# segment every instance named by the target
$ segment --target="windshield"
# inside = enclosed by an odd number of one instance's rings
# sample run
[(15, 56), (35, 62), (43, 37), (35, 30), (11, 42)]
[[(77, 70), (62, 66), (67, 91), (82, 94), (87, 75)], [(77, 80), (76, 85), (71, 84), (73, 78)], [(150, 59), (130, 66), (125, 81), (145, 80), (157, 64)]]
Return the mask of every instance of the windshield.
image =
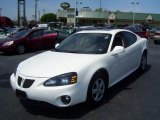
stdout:
[(111, 34), (101, 33), (76, 33), (78, 34), (74, 34), (64, 40), (55, 50), (55, 51), (62, 52), (76, 53), (89, 54), (102, 54), (107, 52), (108, 48), (111, 38)]
[(12, 36), (8, 36), (10, 37), (19, 38), (21, 38), (27, 35), (30, 31), (31, 30), (25, 30), (21, 31)]

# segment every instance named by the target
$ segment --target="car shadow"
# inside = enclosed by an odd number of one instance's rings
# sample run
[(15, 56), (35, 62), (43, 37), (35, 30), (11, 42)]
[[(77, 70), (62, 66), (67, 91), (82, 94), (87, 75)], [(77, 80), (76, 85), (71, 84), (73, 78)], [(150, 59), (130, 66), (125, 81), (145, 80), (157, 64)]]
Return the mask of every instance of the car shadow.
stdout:
[(18, 55), (18, 56), (22, 55), (31, 54), (38, 54), (46, 51), (48, 50), (40, 50), (36, 51), (28, 51), (22, 54), (12, 53), (0, 53), (1, 56), (14, 56)]
[(27, 108), (23, 103), (22, 105), (26, 108), (27, 112), (28, 112), (34, 115), (39, 115), (51, 118), (66, 119), (73, 119), (80, 118), (86, 114), (97, 109), (105, 104), (106, 104), (115, 96), (120, 92), (125, 89), (129, 90), (133, 88), (128, 88), (128, 86), (134, 82), (140, 77), (147, 73), (151, 69), (151, 65), (148, 65), (146, 72), (143, 73), (143, 74), (138, 71), (138, 70), (133, 73), (126, 78), (121, 81), (115, 85), (110, 88), (109, 88), (108, 92), (108, 96), (105, 101), (105, 102), (98, 106), (91, 106), (90, 104), (84, 103), (79, 104), (71, 107), (65, 108), (60, 108), (54, 107), (50, 105), (51, 106), (40, 106), (30, 105), (28, 106), (27, 104)]
[(0, 76), (0, 87), (3, 88), (11, 88), (9, 78), (10, 80), (10, 75), (13, 73), (6, 73), (1, 75)]
[(131, 90), (132, 88), (127, 87), (134, 82), (140, 77), (141, 77), (149, 71), (150, 71), (150, 70), (152, 66), (153, 65), (148, 64), (145, 72), (143, 72), (143, 73), (138, 70), (137, 70), (122, 80), (113, 86), (109, 88), (108, 95), (107, 100), (106, 98), (106, 103), (109, 101), (116, 95), (123, 90)]

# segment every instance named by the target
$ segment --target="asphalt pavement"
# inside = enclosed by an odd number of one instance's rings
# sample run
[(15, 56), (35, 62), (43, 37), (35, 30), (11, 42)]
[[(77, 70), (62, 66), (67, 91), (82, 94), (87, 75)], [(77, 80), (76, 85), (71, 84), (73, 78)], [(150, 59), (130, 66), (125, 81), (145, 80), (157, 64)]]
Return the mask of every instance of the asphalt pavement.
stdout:
[(144, 74), (140, 74), (137, 72), (135, 72), (120, 82), (109, 89), (108, 97), (105, 102), (105, 103), (97, 107), (92, 107), (88, 105), (83, 103), (69, 108), (60, 108), (45, 106), (47, 107), (41, 106), (32, 106), (32, 105), (28, 108), (22, 105), (11, 88), (9, 80), (10, 75), (12, 74), (18, 63), (30, 57), (45, 51), (38, 51), (21, 55), (7, 55), (0, 52), (0, 120), (49, 120), (68, 119), (91, 120), (160, 120), (160, 45), (155, 45), (152, 40), (149, 40), (148, 64), (147, 70)]

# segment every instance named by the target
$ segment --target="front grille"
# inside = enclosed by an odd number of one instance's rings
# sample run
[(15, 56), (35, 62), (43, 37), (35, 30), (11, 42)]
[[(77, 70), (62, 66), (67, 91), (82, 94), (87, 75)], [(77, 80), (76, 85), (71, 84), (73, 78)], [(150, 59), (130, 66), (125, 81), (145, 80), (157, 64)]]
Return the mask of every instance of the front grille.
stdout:
[(24, 82), (22, 83), (23, 80), (22, 77), (18, 77), (18, 78), (17, 82), (19, 86), (21, 86), (21, 83), (23, 88), (27, 88), (31, 87), (31, 86), (35, 80), (28, 79), (24, 79)]
[(34, 80), (27, 79), (24, 81), (23, 88), (28, 88), (33, 84)]

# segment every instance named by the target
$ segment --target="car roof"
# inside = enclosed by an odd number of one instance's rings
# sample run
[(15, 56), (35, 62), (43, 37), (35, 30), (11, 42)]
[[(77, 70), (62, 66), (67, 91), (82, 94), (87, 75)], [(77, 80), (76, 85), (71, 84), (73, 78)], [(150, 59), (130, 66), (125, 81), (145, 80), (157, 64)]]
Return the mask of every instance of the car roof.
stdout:
[(115, 34), (118, 32), (125, 31), (131, 32), (131, 31), (124, 29), (98, 29), (96, 30), (85, 30), (77, 32), (78, 33), (102, 33)]

